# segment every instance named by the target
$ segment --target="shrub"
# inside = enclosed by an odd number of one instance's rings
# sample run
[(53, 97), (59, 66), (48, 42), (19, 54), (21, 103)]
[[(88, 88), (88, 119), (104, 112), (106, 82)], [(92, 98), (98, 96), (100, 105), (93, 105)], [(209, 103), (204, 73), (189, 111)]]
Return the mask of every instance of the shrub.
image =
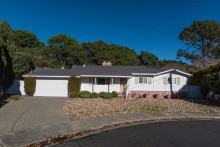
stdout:
[(103, 98), (103, 95), (107, 92), (101, 92), (97, 95), (102, 98)]
[(81, 91), (80, 90), (81, 84), (81, 79), (79, 78), (74, 77), (70, 77), (68, 81), (68, 93), (77, 92)]
[[(216, 96), (219, 96), (220, 94), (220, 61), (219, 63), (206, 67), (201, 68), (192, 72), (193, 74), (193, 76), (189, 78), (189, 81), (188, 81), (190, 85), (199, 85), (201, 88), (203, 94), (207, 96), (211, 99), (212, 99)], [(220, 102), (220, 98), (216, 98), (218, 99), (216, 100)], [(209, 94), (211, 94), (211, 97), (209, 97)]]
[(113, 98), (113, 94), (112, 93), (104, 92), (100, 92), (99, 95), (100, 97), (105, 99), (109, 99)]
[(36, 79), (32, 77), (25, 77), (24, 80), (24, 87), (26, 95), (33, 96), (35, 92), (36, 86)]
[(100, 96), (96, 93), (92, 93), (91, 96), (93, 98), (98, 98)]
[(83, 91), (79, 92), (79, 97), (84, 98), (91, 98), (92, 96), (92, 94), (88, 91)]
[(113, 91), (112, 94), (114, 98), (117, 98), (118, 97), (118, 93), (115, 91)]
[(69, 95), (70, 98), (75, 98), (79, 97), (79, 92), (70, 92)]

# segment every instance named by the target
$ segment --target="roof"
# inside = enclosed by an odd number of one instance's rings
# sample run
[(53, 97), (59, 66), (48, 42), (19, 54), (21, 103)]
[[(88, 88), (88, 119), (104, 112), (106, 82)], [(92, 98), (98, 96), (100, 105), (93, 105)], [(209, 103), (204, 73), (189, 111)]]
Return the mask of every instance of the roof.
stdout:
[(147, 74), (152, 75), (167, 71), (173, 69), (173, 67), (160, 67), (140, 66), (84, 66), (86, 67), (80, 66), (73, 66), (72, 69), (59, 69), (43, 68), (39, 68), (24, 75), (24, 77), (28, 76), (37, 77), (59, 77), (80, 76), (95, 76), (99, 75), (109, 76), (131, 76), (135, 74), (136, 73), (143, 74)]

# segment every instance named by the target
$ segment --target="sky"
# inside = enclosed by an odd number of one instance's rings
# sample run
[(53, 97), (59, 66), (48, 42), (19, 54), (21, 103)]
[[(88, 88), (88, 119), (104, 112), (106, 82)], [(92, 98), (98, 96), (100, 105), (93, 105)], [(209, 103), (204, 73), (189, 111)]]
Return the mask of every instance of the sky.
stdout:
[(0, 21), (5, 20), (9, 23), (14, 30), (26, 30), (34, 33), (39, 40), (46, 43), (49, 38), (59, 34), (65, 34), (75, 39), (81, 43), (84, 42), (92, 42), (100, 40), (103, 40), (108, 43), (112, 43), (128, 47), (134, 50), (138, 53), (141, 51), (146, 51), (154, 54), (159, 57), (160, 60), (167, 59), (176, 59), (176, 54), (177, 50), (186, 48), (183, 42), (178, 39), (178, 35), (184, 28), (190, 26), (194, 20), (214, 20), (220, 23), (220, 0), (0, 0)]

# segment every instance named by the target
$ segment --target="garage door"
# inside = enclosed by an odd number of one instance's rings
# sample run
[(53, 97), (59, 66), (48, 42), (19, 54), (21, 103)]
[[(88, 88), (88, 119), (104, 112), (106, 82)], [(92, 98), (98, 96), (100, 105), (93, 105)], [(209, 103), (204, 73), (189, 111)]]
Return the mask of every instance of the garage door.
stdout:
[(34, 96), (57, 96), (66, 97), (68, 96), (67, 92), (68, 94), (67, 86), (68, 84), (68, 80), (51, 80), (37, 79), (36, 82), (36, 90)]

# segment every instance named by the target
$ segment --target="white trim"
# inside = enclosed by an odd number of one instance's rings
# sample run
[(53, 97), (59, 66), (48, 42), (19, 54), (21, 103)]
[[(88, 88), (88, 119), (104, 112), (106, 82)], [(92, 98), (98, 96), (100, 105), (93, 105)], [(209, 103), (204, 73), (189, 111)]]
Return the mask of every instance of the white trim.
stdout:
[(165, 73), (173, 71), (176, 71), (183, 74), (190, 76), (191, 76), (193, 75), (188, 73), (175, 69), (171, 69), (169, 70), (165, 70), (167, 71), (160, 72), (154, 75), (159, 75)]
[(155, 75), (159, 75), (165, 73), (172, 71), (176, 70), (175, 69), (172, 69), (168, 70), (161, 72), (155, 74)]
[(23, 75), (23, 77), (52, 77), (65, 78), (72, 77), (70, 76), (53, 76), (39, 75)]
[(176, 69), (175, 71), (180, 72), (180, 73), (188, 75), (188, 76), (192, 76), (192, 74), (187, 73)]
[(124, 76), (110, 75), (82, 75), (79, 77), (114, 77), (125, 78), (129, 78), (133, 76)]
[(132, 75), (154, 75), (156, 74), (150, 73), (132, 73)]

